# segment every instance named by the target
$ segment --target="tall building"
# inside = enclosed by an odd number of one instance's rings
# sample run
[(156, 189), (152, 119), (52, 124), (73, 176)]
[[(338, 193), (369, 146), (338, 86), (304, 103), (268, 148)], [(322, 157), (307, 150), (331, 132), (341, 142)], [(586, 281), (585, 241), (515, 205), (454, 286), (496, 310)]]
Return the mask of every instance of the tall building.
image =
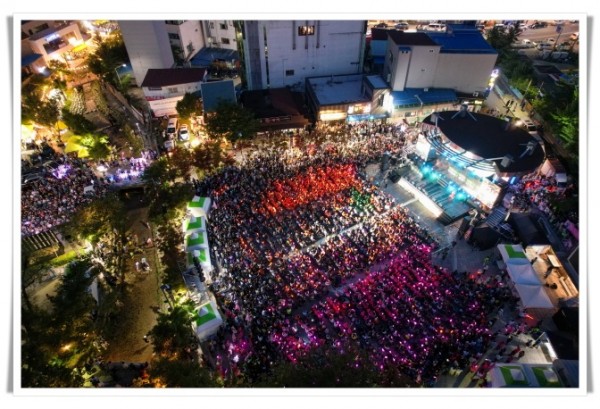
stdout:
[(181, 63), (186, 62), (205, 46), (205, 40), (202, 29), (202, 22), (197, 20), (164, 20), (165, 27), (176, 62)]
[(132, 67), (137, 84), (141, 84), (145, 77), (148, 69), (159, 69), (172, 68), (175, 62), (167, 30), (167, 26), (164, 20), (154, 21), (123, 20), (118, 22)]
[(236, 36), (236, 32), (233, 20), (211, 20), (207, 21), (202, 21), (203, 31), (207, 48), (220, 48), (233, 50), (237, 50)]
[(330, 21), (324, 20), (282, 21), (253, 21), (243, 21), (242, 27), (244, 68), (246, 72), (247, 87), (251, 90), (292, 86), (302, 87), (306, 78), (310, 77), (330, 75), (357, 74), (362, 72), (366, 26), (366, 21)]

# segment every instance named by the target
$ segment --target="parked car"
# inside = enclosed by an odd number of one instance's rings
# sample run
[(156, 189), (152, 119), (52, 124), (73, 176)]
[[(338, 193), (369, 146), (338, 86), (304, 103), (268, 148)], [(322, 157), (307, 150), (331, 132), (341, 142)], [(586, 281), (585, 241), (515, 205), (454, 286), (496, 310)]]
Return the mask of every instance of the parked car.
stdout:
[(378, 24), (374, 27), (379, 28), (386, 28), (389, 26), (385, 23), (383, 22)]
[(189, 136), (188, 125), (186, 124), (182, 124), (179, 129), (179, 139), (182, 141), (187, 141), (189, 140)]
[(406, 22), (401, 22), (393, 26), (398, 30), (408, 30), (409, 28), (409, 24)]
[(571, 34), (570, 39), (574, 41), (577, 40), (578, 40), (579, 36), (579, 32), (574, 32), (576, 33)]
[(167, 139), (169, 140), (165, 141), (164, 146), (165, 150), (168, 152), (172, 151), (175, 147), (175, 141), (171, 139)]

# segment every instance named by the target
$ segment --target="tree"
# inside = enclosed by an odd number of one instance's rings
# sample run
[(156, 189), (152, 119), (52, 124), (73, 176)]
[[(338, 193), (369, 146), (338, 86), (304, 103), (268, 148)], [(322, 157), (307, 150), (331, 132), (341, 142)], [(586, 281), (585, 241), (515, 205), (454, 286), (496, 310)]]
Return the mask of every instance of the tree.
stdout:
[(251, 139), (255, 134), (258, 128), (258, 122), (255, 118), (252, 112), (236, 104), (228, 102), (220, 101), (214, 112), (207, 115), (206, 124), (206, 129), (208, 134), (211, 138), (218, 139), (224, 137), (232, 143), (245, 139)]
[(219, 386), (215, 381), (210, 371), (205, 367), (200, 366), (196, 360), (170, 360), (162, 358), (152, 362), (149, 372), (150, 376), (150, 382), (155, 385), (159, 385), (169, 387), (187, 387), (191, 388), (206, 387), (215, 387)]
[(125, 230), (126, 213), (125, 207), (116, 194), (109, 194), (104, 197), (94, 201), (77, 211), (73, 216), (72, 220), (65, 225), (65, 231), (74, 237), (82, 239), (88, 239), (94, 246), (102, 236), (115, 230), (119, 234), (123, 234)]
[(35, 121), (42, 125), (46, 126), (54, 131), (58, 132), (56, 125), (59, 119), (59, 115), (60, 113), (58, 101), (55, 99), (51, 98), (45, 101), (41, 101), (34, 116)]
[(82, 115), (70, 112), (66, 107), (62, 109), (62, 120), (65, 124), (74, 134), (81, 135), (87, 134), (93, 132), (95, 128), (94, 124)]
[(213, 173), (224, 167), (233, 165), (235, 161), (223, 147), (223, 143), (217, 140), (209, 139), (194, 149), (192, 158), (193, 160), (193, 164), (200, 173), (207, 175)]
[(171, 155), (168, 160), (170, 167), (175, 170), (175, 178), (182, 178), (186, 179), (189, 178), (191, 170), (193, 163), (193, 155), (188, 149), (184, 149), (177, 147), (172, 151)]
[[(183, 356), (186, 349), (194, 349), (196, 340), (193, 334), (191, 326), (193, 315), (190, 311), (191, 306), (187, 304), (185, 305), (176, 305), (169, 311), (165, 313), (159, 313), (157, 319), (157, 323), (149, 332), (150, 337), (155, 351), (157, 355), (170, 359), (178, 359)], [(193, 304), (192, 300), (187, 303)]]
[(189, 119), (193, 115), (197, 115), (201, 114), (202, 110), (200, 101), (197, 97), (190, 93), (186, 92), (181, 100), (177, 102), (176, 107), (177, 112), (180, 117), (184, 119)]
[(109, 38), (103, 39), (98, 34), (93, 38), (97, 45), (94, 53), (89, 55), (87, 61), (88, 66), (91, 72), (106, 80), (110, 80), (115, 86), (119, 87), (119, 80), (114, 69), (124, 63), (129, 61), (128, 55), (121, 35), (119, 31), (114, 31)]

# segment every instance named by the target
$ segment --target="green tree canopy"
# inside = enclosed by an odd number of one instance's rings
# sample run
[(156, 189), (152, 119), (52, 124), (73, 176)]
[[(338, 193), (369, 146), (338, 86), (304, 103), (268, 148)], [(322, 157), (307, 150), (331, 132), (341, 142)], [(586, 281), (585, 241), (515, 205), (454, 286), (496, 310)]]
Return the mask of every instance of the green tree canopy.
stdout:
[(78, 135), (82, 135), (86, 134), (91, 133), (95, 130), (94, 124), (82, 115), (78, 114), (72, 113), (66, 108), (63, 108), (61, 112), (62, 114), (62, 120), (69, 129), (74, 133)]
[(202, 112), (202, 106), (200, 101), (197, 97), (190, 93), (186, 92), (181, 100), (177, 102), (176, 107), (177, 112), (179, 116), (183, 119), (189, 119), (193, 115), (200, 115)]
[(100, 237), (112, 231), (122, 234), (125, 230), (125, 223), (126, 219), (125, 215), (126, 209), (116, 194), (108, 194), (102, 198), (94, 201), (76, 212), (73, 216), (72, 220), (65, 225), (65, 230), (74, 237), (82, 239), (88, 239), (93, 244), (97, 243)]
[(224, 167), (233, 165), (235, 161), (231, 155), (225, 150), (222, 142), (218, 140), (210, 139), (195, 148), (192, 155), (193, 164), (199, 172), (205, 175), (211, 174)]
[(190, 388), (209, 387), (215, 387), (219, 386), (208, 369), (199, 365), (197, 361), (190, 361), (189, 359), (171, 360), (161, 358), (153, 362), (149, 371), (152, 383), (168, 387), (186, 387)]
[(206, 124), (206, 129), (208, 134), (211, 138), (218, 139), (224, 137), (232, 143), (234, 143), (239, 140), (250, 139), (254, 136), (258, 128), (258, 122), (255, 118), (252, 112), (236, 104), (221, 101), (217, 106), (214, 112), (207, 115)]

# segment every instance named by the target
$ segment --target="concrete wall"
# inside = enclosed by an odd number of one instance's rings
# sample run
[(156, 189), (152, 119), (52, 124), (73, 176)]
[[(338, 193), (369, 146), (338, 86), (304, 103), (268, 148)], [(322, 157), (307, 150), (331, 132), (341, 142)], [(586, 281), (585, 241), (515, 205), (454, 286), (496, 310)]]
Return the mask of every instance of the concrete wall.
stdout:
[[(63, 54), (69, 51), (73, 48), (73, 44), (69, 40), (70, 37), (80, 44), (83, 40), (83, 38), (77, 23), (73, 23), (55, 31), (55, 33), (50, 34), (46, 37), (35, 40), (28, 40), (30, 48), (33, 53), (41, 54), (47, 64), (52, 60), (62, 60), (64, 63)], [(59, 36), (62, 42), (61, 46), (58, 50), (47, 53), (44, 45), (48, 44), (47, 38), (51, 36)]]
[(412, 51), (407, 50), (406, 47), (400, 48), (390, 40), (388, 43), (388, 48), (385, 56), (384, 71), (384, 79), (389, 83), (392, 90), (401, 91), (405, 88), (410, 65), (412, 55)]
[(205, 46), (205, 41), (201, 25), (201, 21), (195, 20), (187, 20), (178, 25), (172, 24), (165, 24), (167, 33), (177, 34), (179, 36), (179, 40), (170, 39), (170, 43), (178, 47), (182, 50), (182, 59), (187, 60), (195, 55), (199, 50)]
[(150, 21), (138, 21), (128, 20), (126, 21), (118, 21), (137, 84), (141, 84), (144, 79), (148, 69), (154, 69), (171, 68), (174, 64), (174, 60), (164, 20)]
[(202, 22), (205, 35), (206, 46), (209, 47), (221, 48), (235, 50), (237, 49), (235, 32), (235, 28), (232, 20), (210, 20)]
[[(362, 69), (364, 48), (365, 26), (364, 21), (332, 21), (305, 20), (301, 21), (245, 21), (245, 36), (244, 53), (249, 89), (277, 88), (292, 85), (302, 85), (306, 77), (360, 73)], [(299, 35), (300, 26), (307, 26), (313, 31), (313, 35)]]
[(199, 91), (200, 87), (201, 81), (197, 82), (182, 84), (178, 84), (169, 86), (165, 86), (160, 89), (151, 89), (147, 87), (143, 87), (143, 91), (145, 96), (147, 100), (151, 100), (165, 98), (169, 98), (177, 96), (183, 96), (186, 92), (193, 93)]
[[(406, 88), (422, 88), (433, 87), (438, 66), (438, 62), (440, 46), (411, 46), (412, 50), (409, 69), (408, 72), (405, 85)], [(449, 71), (448, 76), (453, 74)]]
[(472, 93), (477, 92), (481, 95), (486, 89), (496, 62), (497, 54), (450, 54), (440, 53), (435, 78), (432, 86), (438, 88), (452, 88), (459, 92)]

